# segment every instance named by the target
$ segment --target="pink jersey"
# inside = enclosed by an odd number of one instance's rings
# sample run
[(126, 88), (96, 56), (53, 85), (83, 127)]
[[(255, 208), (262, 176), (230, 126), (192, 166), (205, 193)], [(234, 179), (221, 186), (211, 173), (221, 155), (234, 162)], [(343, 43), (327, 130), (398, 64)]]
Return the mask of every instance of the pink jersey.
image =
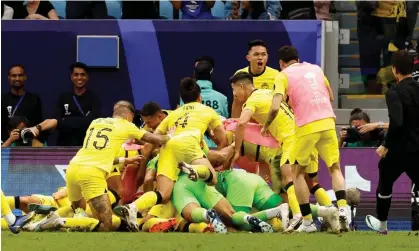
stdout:
[(304, 62), (291, 65), (284, 70), (283, 71), (287, 77), (288, 83), (287, 94), (293, 109), (296, 122), (296, 125), (300, 127), (315, 121), (328, 118), (336, 118), (332, 106), (331, 106), (329, 93), (325, 82), (325, 78), (322, 70), (319, 66)]

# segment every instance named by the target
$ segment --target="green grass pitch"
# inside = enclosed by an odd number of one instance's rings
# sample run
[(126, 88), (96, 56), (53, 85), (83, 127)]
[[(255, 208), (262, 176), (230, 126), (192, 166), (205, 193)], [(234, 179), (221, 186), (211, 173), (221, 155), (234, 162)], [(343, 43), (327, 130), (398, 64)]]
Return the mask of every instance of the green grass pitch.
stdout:
[(201, 251), (209, 250), (214, 251), (259, 251), (272, 250), (303, 251), (307, 250), (320, 251), (344, 251), (348, 250), (361, 251), (387, 251), (394, 250), (419, 251), (419, 232), (391, 232), (386, 236), (380, 236), (373, 232), (353, 232), (340, 235), (334, 235), (321, 233), (309, 234), (260, 234), (234, 233), (226, 235), (206, 234), (171, 233), (106, 233), (67, 233), (63, 232), (53, 233), (29, 233), (25, 232), (15, 235), (7, 231), (2, 231), (1, 244), (2, 251), (45, 251), (49, 250), (60, 251), (74, 250), (79, 251), (87, 250), (92, 251), (130, 251), (134, 250), (149, 251), (190, 251), (194, 250)]

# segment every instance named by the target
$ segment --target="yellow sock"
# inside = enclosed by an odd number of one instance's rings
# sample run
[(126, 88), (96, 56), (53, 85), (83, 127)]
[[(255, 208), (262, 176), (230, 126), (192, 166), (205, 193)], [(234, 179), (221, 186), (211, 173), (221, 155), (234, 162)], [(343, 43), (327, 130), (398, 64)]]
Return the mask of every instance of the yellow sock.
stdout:
[(209, 228), (208, 223), (204, 223), (203, 222), (199, 223), (191, 223), (189, 226), (189, 232), (192, 233), (203, 233), (209, 231)]
[(1, 228), (2, 230), (7, 229), (8, 229), (8, 225), (5, 219), (3, 218), (1, 218)]
[(204, 165), (192, 165), (192, 166), (197, 173), (199, 178), (199, 179), (206, 180), (210, 177), (211, 173), (208, 167)]
[(15, 197), (13, 196), (6, 196), (7, 201), (10, 208), (12, 210), (16, 209), (15, 206)]
[(132, 203), (133, 205), (134, 203), (137, 208), (137, 210), (141, 212), (142, 211), (150, 208), (155, 205), (156, 205), (157, 201), (157, 196), (156, 192), (152, 191), (154, 192), (148, 192), (144, 194), (139, 198)]
[(271, 219), (270, 218), (269, 223), (272, 227), (275, 232), (278, 232), (283, 230), (283, 228), (282, 221), (276, 217)]
[(144, 218), (137, 218), (137, 223), (140, 227), (143, 223), (144, 225)]
[(332, 201), (330, 199), (327, 193), (323, 188), (318, 188), (314, 194), (314, 195), (318, 203), (322, 206), (328, 206), (332, 205)]
[(66, 218), (66, 217), (70, 218), (74, 216), (74, 212), (71, 206), (63, 206), (65, 207), (61, 207), (55, 211), (60, 217)]
[(303, 216), (304, 221), (305, 220), (312, 220), (312, 214), (307, 214), (309, 215)]
[(151, 218), (145, 222), (142, 227), (142, 231), (145, 232), (149, 232), (150, 228), (154, 225), (160, 222), (168, 221), (166, 219), (156, 218)]
[(8, 201), (4, 193), (2, 191), (1, 198), (1, 215), (3, 216), (7, 215), (11, 213), (11, 209), (9, 205)]
[(342, 200), (338, 200), (337, 203), (338, 208), (340, 208), (348, 206), (346, 199), (340, 199)]
[(78, 231), (91, 231), (99, 224), (99, 220), (93, 218), (89, 218), (85, 217), (86, 218), (63, 218), (64, 225), (63, 223), (62, 227), (65, 228), (67, 228)]
[(301, 212), (298, 201), (296, 196), (295, 191), (294, 185), (292, 185), (288, 187), (287, 191), (288, 199), (288, 203), (290, 207), (293, 214), (294, 215), (300, 214)]
[(118, 229), (119, 229), (119, 228), (121, 224), (121, 219), (118, 217), (114, 215), (112, 215), (112, 230), (114, 231)]

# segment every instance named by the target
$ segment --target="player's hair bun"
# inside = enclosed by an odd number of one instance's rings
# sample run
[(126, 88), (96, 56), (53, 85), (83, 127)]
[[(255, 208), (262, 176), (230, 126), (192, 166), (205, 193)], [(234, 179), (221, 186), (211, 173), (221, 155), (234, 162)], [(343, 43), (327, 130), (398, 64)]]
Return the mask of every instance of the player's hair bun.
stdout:
[(353, 116), (355, 114), (364, 112), (361, 110), (363, 109), (358, 108), (354, 108), (351, 112), (350, 115)]

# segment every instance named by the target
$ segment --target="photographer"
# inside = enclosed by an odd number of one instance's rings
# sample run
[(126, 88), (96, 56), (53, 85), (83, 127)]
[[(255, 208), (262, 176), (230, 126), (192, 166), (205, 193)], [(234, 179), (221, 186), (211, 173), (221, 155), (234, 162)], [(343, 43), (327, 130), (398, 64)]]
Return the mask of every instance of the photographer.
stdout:
[(351, 116), (349, 121), (350, 127), (343, 127), (340, 132), (339, 146), (344, 147), (376, 147), (380, 145), (383, 140), (384, 135), (384, 131), (383, 129), (387, 127), (386, 123), (381, 122), (375, 123), (370, 123), (370, 118), (368, 114), (364, 112), (359, 108), (355, 108), (351, 113)]
[(55, 128), (57, 125), (57, 120), (53, 119), (49, 119), (45, 120), (41, 123), (34, 127), (28, 128), (27, 127), (29, 123), (26, 117), (22, 116), (15, 116), (10, 119), (8, 125), (8, 131), (9, 137), (3, 144), (2, 142), (2, 147), (14, 147), (18, 146), (35, 147), (42, 147), (46, 146), (46, 143), (41, 143), (46, 140), (38, 139), (37, 137), (46, 139), (48, 136), (48, 131)]

